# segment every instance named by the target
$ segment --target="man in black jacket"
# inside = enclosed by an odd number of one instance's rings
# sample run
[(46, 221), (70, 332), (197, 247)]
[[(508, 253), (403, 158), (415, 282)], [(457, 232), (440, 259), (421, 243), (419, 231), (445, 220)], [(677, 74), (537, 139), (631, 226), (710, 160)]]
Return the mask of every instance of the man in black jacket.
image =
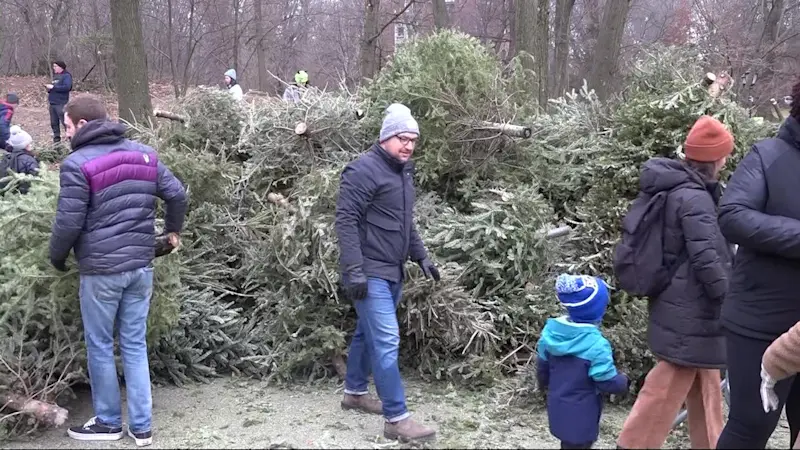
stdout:
[(61, 126), (67, 127), (64, 120), (64, 107), (69, 101), (70, 92), (73, 86), (73, 82), (71, 74), (66, 69), (66, 64), (62, 61), (55, 61), (53, 64), (54, 77), (51, 83), (46, 85), (48, 96), (50, 119), (51, 126), (53, 133), (53, 142), (58, 144), (61, 140)]
[[(398, 355), (400, 334), (395, 310), (401, 297), (405, 263), (409, 258), (418, 263), (427, 277), (439, 280), (439, 272), (429, 259), (413, 221), (415, 194), (413, 182), (413, 165), (410, 161), (419, 135), (418, 125), (408, 108), (400, 104), (393, 104), (387, 109), (379, 140), (368, 152), (347, 166), (342, 173), (336, 216), (336, 230), (339, 240), (343, 295), (356, 306), (358, 324), (350, 347), (342, 408), (385, 415), (384, 436), (391, 439), (422, 441), (435, 439), (435, 430), (412, 421), (405, 402), (404, 389), (398, 366)], [(368, 377), (372, 371), (380, 401), (368, 396)]]
[(774, 389), (781, 401), (776, 411), (764, 413), (759, 392), (762, 356), (769, 344), (800, 320), (800, 299), (796, 288), (800, 275), (800, 164), (800, 82), (794, 86), (791, 115), (782, 125), (776, 138), (766, 139), (755, 144), (736, 169), (720, 202), (719, 225), (724, 236), (738, 247), (729, 293), (723, 305), (721, 319), (726, 332), (728, 373), (731, 399), (729, 418), (716, 448), (764, 448), (776, 426), (784, 403), (790, 428), (791, 446), (795, 442), (800, 426), (800, 381), (792, 377), (777, 383)]

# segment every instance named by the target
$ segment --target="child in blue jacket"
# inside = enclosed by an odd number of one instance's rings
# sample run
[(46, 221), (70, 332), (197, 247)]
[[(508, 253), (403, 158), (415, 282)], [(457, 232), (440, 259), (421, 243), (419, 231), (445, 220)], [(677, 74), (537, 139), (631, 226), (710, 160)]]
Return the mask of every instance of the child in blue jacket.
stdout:
[(610, 344), (600, 331), (599, 326), (605, 313), (609, 298), (608, 288), (603, 280), (590, 276), (561, 274), (556, 281), (557, 296), (569, 313), (565, 316), (548, 319), (537, 345), (537, 380), (541, 389), (548, 389), (547, 404), (550, 432), (561, 441), (561, 449), (590, 449), (599, 436), (599, 423), (603, 406), (602, 393), (622, 394), (628, 392), (629, 382), (627, 376), (617, 371), (614, 363)]

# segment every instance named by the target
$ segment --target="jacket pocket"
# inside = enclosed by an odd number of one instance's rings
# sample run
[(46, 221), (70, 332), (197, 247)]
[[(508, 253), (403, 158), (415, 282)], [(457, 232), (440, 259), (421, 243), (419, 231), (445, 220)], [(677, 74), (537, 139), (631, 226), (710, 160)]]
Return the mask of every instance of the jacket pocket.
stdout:
[(395, 219), (373, 211), (368, 211), (366, 215), (366, 239), (363, 252), (365, 257), (379, 261), (394, 263), (402, 263), (403, 259), (401, 254), (403, 246), (403, 240), (401, 230), (401, 224)]

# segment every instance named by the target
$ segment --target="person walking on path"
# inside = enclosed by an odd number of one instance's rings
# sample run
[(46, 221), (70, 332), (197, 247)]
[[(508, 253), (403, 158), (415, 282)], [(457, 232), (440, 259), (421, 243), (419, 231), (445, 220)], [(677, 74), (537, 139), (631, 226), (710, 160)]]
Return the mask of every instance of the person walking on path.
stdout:
[(152, 444), (152, 404), (150, 374), (146, 340), (147, 319), (153, 288), (153, 261), (156, 249), (155, 223), (156, 197), (166, 202), (165, 230), (173, 246), (177, 247), (187, 208), (187, 198), (183, 185), (161, 161), (154, 149), (125, 138), (126, 125), (109, 121), (104, 105), (94, 96), (83, 95), (75, 98), (65, 107), (66, 132), (72, 151), (60, 165), (60, 189), (49, 249), (51, 263), (59, 271), (68, 271), (66, 260), (73, 247), (80, 275), (79, 297), (86, 344), (89, 376), (95, 415), (83, 425), (69, 428), (68, 435), (74, 439), (85, 441), (106, 441), (122, 439), (123, 431), (120, 391), (114, 353), (114, 335), (117, 330), (126, 386), (129, 424), (127, 431), (139, 447)]
[(722, 309), (722, 320), (728, 347), (727, 373), (730, 389), (730, 406), (729, 417), (716, 448), (764, 448), (773, 432), (785, 405), (790, 431), (790, 447), (795, 445), (800, 427), (800, 379), (792, 376), (777, 382), (774, 387), (779, 402), (774, 410), (764, 414), (759, 393), (762, 356), (772, 342), (800, 321), (800, 305), (795, 288), (800, 275), (800, 204), (797, 200), (797, 193), (800, 188), (800, 96), (800, 82), (796, 82), (792, 90), (793, 102), (789, 117), (784, 121), (775, 137), (757, 142), (739, 164), (733, 174), (720, 203), (719, 223), (722, 233), (738, 247), (730, 292)]
[(618, 371), (614, 363), (611, 345), (599, 330), (609, 299), (608, 287), (603, 280), (595, 277), (563, 274), (556, 279), (556, 289), (560, 302), (566, 307), (568, 314), (562, 317), (548, 319), (537, 344), (536, 377), (541, 390), (548, 390), (547, 405), (550, 432), (561, 441), (561, 449), (590, 449), (599, 436), (599, 424), (604, 403), (602, 393), (621, 394), (627, 393), (629, 388), (629, 378)]
[(225, 72), (224, 77), (227, 88), (234, 100), (239, 101), (243, 99), (243, 93), (242, 89), (237, 80), (237, 74), (234, 69), (230, 69)]
[[(398, 365), (400, 335), (396, 310), (401, 297), (405, 263), (409, 258), (418, 263), (426, 277), (439, 281), (439, 272), (429, 258), (413, 221), (415, 194), (413, 179), (414, 168), (411, 159), (419, 134), (419, 128), (409, 109), (401, 104), (392, 104), (386, 111), (379, 140), (368, 152), (346, 166), (342, 174), (336, 212), (335, 227), (339, 242), (342, 295), (355, 306), (358, 319), (348, 355), (342, 408), (384, 415), (384, 437), (406, 441), (427, 441), (435, 439), (435, 430), (413, 421), (407, 408), (403, 384)], [(368, 376), (372, 373), (380, 401), (368, 395)]]
[(58, 144), (61, 140), (61, 126), (67, 127), (64, 119), (64, 107), (69, 101), (70, 95), (73, 85), (72, 75), (66, 69), (66, 62), (58, 60), (53, 63), (53, 67), (54, 76), (52, 82), (47, 85), (50, 120), (51, 128), (53, 132), (53, 142)]
[(697, 120), (689, 132), (684, 145), (685, 161), (656, 157), (644, 163), (640, 177), (640, 195), (650, 199), (661, 193), (665, 193), (662, 254), (652, 256), (662, 259), (672, 270), (664, 291), (649, 300), (648, 343), (658, 362), (649, 373), (618, 438), (618, 448), (661, 448), (682, 405), (687, 404), (689, 433), (692, 448), (714, 448), (723, 426), (721, 371), (725, 366), (725, 343), (719, 319), (721, 307), (727, 294), (733, 254), (732, 246), (724, 239), (717, 223), (717, 206), (720, 196), (719, 175), (734, 147), (733, 137), (722, 123), (708, 115)]

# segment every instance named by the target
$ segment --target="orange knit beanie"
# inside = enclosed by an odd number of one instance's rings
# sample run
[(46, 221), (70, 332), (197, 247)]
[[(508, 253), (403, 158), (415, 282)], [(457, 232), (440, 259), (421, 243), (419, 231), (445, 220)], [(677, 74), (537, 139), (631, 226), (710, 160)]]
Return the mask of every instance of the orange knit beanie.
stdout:
[(734, 140), (731, 134), (720, 121), (712, 117), (704, 115), (698, 119), (692, 127), (686, 139), (684, 146), (684, 153), (688, 159), (701, 162), (712, 162), (717, 161), (731, 154), (734, 147)]

